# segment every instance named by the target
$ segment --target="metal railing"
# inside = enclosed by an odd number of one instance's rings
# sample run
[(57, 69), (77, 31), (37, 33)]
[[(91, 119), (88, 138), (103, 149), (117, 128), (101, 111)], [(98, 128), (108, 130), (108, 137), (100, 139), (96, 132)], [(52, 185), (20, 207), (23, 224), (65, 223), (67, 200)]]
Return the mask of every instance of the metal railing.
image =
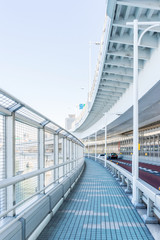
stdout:
[[(158, 223), (158, 221), (156, 218), (160, 219), (160, 192), (156, 189), (144, 181), (140, 179), (139, 178), (136, 182), (136, 186), (138, 193), (139, 196), (138, 201), (135, 207), (140, 208), (145, 208), (147, 209), (147, 213), (144, 217), (145, 222), (148, 223)], [(131, 173), (124, 169), (120, 166), (108, 160), (106, 162), (106, 166), (108, 169), (118, 181), (121, 181), (121, 185), (126, 187), (126, 193), (128, 193), (132, 194), (132, 191), (133, 177)], [(100, 161), (105, 167), (105, 159), (101, 157), (96, 157), (96, 161)], [(94, 160), (95, 160), (95, 156), (94, 155), (90, 155), (89, 157)], [(88, 155), (85, 156), (88, 157)]]
[(46, 195), (51, 188), (53, 189), (59, 183), (76, 170), (83, 162), (83, 143), (72, 134), (49, 119), (14, 97), (0, 89), (0, 168), (0, 217), (1, 219), (7, 216), (16, 216), (17, 220), (17, 209), (19, 212), (20, 207), (24, 210), (27, 205), (23, 204), (35, 199), (35, 205), (38, 200), (33, 198), (42, 194)]

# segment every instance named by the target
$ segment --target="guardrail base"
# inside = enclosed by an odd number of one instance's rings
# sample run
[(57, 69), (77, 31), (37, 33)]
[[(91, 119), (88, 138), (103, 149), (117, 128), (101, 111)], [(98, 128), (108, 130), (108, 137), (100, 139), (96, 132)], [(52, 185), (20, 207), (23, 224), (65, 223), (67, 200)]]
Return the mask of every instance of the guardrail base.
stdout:
[(132, 190), (126, 189), (125, 192), (127, 194), (132, 194)]
[(142, 218), (145, 224), (158, 224), (158, 219), (157, 218), (153, 216), (154, 217), (150, 217), (146, 215), (142, 215)]
[(135, 205), (136, 209), (146, 209), (146, 205), (143, 203), (138, 203)]

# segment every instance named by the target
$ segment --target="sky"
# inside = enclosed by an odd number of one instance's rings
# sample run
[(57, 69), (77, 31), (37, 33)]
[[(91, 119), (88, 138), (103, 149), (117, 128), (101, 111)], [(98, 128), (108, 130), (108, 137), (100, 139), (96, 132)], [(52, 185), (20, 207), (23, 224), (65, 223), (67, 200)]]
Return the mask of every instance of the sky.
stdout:
[[(106, 0), (83, 0), (79, 1), (71, 0), (29, 0), (25, 1), (19, 0), (0, 0), (0, 88), (6, 91), (38, 111), (63, 127), (64, 127), (64, 121), (68, 114), (76, 112), (78, 104), (85, 103), (87, 99), (89, 72), (89, 41), (100, 41), (102, 33), (102, 29), (104, 24)], [(98, 55), (99, 47), (92, 45), (92, 79), (93, 77)]]

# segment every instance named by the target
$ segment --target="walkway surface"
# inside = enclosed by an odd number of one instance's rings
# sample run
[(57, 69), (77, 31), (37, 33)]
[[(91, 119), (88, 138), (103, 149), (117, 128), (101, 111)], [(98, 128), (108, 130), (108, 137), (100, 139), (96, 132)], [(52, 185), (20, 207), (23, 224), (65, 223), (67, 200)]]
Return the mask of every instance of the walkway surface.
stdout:
[(98, 240), (107, 239), (117, 240), (124, 239), (128, 240), (133, 239), (153, 239), (148, 229), (126, 195), (124, 191), (108, 171), (99, 164), (91, 160), (86, 160), (86, 168), (81, 178), (71, 193), (41, 234), (38, 239), (40, 240), (63, 239), (68, 240), (77, 239), (94, 239)]

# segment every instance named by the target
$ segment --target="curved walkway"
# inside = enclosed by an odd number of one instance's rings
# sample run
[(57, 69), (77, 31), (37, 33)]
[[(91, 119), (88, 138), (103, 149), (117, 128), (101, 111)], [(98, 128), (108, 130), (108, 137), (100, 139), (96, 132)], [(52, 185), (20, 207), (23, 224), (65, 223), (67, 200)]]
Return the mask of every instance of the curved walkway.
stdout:
[(110, 240), (117, 240), (124, 239), (122, 240), (139, 239), (137, 240), (146, 239), (153, 239), (148, 229), (126, 195), (124, 191), (108, 171), (99, 164), (91, 160), (87, 159), (86, 162), (86, 168), (81, 178), (76, 186), (66, 200), (38, 238), (40, 240), (62, 239), (66, 240), (91, 239), (101, 240), (105, 239)]

